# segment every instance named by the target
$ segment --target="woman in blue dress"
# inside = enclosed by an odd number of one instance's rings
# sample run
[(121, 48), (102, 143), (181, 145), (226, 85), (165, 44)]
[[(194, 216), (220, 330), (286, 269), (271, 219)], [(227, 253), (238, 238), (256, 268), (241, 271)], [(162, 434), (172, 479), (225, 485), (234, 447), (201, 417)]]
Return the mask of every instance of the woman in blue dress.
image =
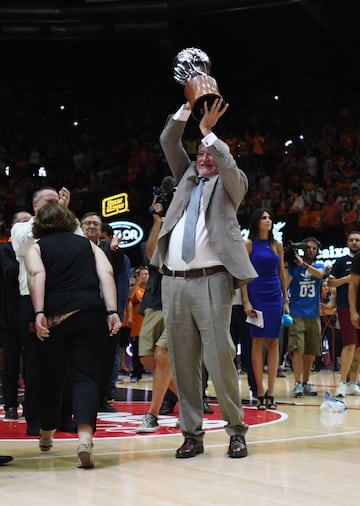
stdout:
[[(277, 405), (274, 399), (274, 388), (279, 362), (279, 343), (282, 313), (289, 313), (289, 308), (287, 294), (287, 281), (284, 263), (284, 253), (282, 243), (274, 239), (272, 230), (273, 224), (271, 214), (266, 208), (255, 209), (250, 219), (249, 232), (249, 238), (246, 242), (248, 252), (252, 263), (258, 274), (258, 277), (242, 288), (244, 311), (253, 323), (249, 324), (252, 341), (252, 363), (257, 385), (258, 397), (257, 407), (261, 410), (270, 409), (276, 409)], [(268, 378), (266, 393), (263, 383), (264, 347), (266, 339)], [(259, 326), (260, 318), (256, 317), (255, 310), (263, 313), (263, 326)]]

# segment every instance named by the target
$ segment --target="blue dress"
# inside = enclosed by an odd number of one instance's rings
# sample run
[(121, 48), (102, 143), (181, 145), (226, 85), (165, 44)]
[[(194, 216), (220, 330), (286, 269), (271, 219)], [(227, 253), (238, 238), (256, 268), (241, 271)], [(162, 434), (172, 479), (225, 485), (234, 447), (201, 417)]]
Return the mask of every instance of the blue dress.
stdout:
[(250, 282), (247, 286), (248, 290), (249, 299), (254, 309), (262, 311), (264, 320), (264, 329), (251, 324), (249, 325), (251, 337), (257, 337), (280, 338), (281, 320), (283, 312), (283, 300), (281, 284), (278, 271), (280, 260), (280, 256), (274, 253), (268, 240), (252, 240), (252, 251), (250, 257), (252, 263), (259, 277)]

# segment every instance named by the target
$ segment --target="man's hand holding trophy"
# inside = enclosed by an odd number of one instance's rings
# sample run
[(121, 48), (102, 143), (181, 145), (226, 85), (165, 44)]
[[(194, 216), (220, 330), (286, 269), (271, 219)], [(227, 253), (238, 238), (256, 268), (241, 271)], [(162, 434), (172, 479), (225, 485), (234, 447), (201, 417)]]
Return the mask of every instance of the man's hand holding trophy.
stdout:
[(200, 121), (204, 113), (204, 102), (207, 102), (209, 110), (215, 99), (222, 98), (215, 79), (210, 76), (211, 64), (209, 57), (205, 52), (197, 48), (191, 47), (180, 51), (175, 58), (173, 64), (174, 80), (184, 86), (184, 95), (190, 104), (193, 116), (196, 120)]

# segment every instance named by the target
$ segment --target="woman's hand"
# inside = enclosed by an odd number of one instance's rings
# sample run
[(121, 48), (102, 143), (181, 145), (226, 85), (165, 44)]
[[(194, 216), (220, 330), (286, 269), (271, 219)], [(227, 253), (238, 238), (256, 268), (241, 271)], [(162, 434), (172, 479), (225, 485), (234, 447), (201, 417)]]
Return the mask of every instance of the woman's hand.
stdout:
[(116, 313), (114, 313), (107, 316), (108, 327), (110, 335), (116, 335), (119, 331), (121, 327), (121, 323), (119, 315)]
[(44, 314), (40, 313), (35, 316), (35, 331), (37, 336), (39, 340), (44, 341), (46, 337), (49, 337), (49, 329), (47, 324), (47, 320)]
[(256, 313), (254, 311), (251, 303), (249, 301), (248, 303), (244, 303), (244, 310), (245, 314), (251, 318), (255, 318), (256, 317)]

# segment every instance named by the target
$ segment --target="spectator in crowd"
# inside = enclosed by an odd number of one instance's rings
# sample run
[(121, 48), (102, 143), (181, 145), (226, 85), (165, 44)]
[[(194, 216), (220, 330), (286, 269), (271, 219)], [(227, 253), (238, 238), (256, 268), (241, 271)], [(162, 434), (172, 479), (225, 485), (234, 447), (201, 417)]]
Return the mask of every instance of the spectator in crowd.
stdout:
[(265, 137), (258, 128), (256, 130), (252, 139), (252, 159), (254, 166), (255, 170), (261, 171), (263, 167), (264, 154), (265, 146)]
[[(162, 222), (166, 211), (164, 207), (165, 202), (158, 202), (158, 197), (155, 197), (152, 203), (153, 226), (145, 246), (144, 258), (149, 267), (149, 279), (144, 296), (141, 302), (139, 312), (145, 316), (140, 330), (139, 343), (139, 356), (144, 367), (153, 372), (152, 397), (150, 406), (142, 421), (141, 425), (137, 428), (137, 432), (152, 432), (159, 429), (158, 416), (172, 413), (178, 400), (176, 387), (173, 377), (167, 347), (167, 339), (162, 310), (161, 289), (161, 282), (162, 276), (158, 269), (149, 263), (154, 253)], [(211, 415), (213, 411), (209, 405), (206, 393), (208, 382), (208, 373), (203, 364), (202, 374), (203, 380), (203, 412)], [(166, 205), (170, 204), (170, 198)]]
[[(129, 256), (123, 254), (123, 265), (117, 272), (115, 279), (117, 290), (117, 307), (121, 322), (125, 324), (125, 329), (129, 329), (128, 325), (129, 321), (127, 317), (125, 323), (125, 316), (126, 308), (129, 303), (129, 295), (131, 268)], [(125, 366), (125, 359), (126, 347), (128, 343), (127, 335), (124, 340), (124, 336), (120, 329), (118, 337), (118, 341), (115, 352), (114, 366), (113, 371), (112, 378), (110, 383), (107, 401), (114, 400), (115, 396), (116, 384), (119, 372), (122, 366)], [(119, 240), (121, 238), (121, 234), (117, 233), (118, 237), (114, 238), (114, 234), (112, 226), (107, 223), (102, 223), (100, 237), (100, 245), (103, 241), (107, 241), (110, 246), (110, 252), (112, 248), (115, 250), (120, 247)], [(108, 408), (107, 404), (105, 404), (105, 408)]]
[[(113, 237), (112, 242), (100, 240), (102, 221), (98, 213), (93, 211), (89, 211), (81, 217), (81, 226), (84, 236), (104, 251), (112, 266), (115, 280), (118, 280), (120, 274), (124, 269), (124, 255), (122, 251), (118, 246), (121, 240), (121, 236)], [(103, 361), (102, 370), (102, 376), (100, 390), (99, 410), (105, 412), (114, 412), (118, 411), (108, 401), (114, 399), (110, 391), (111, 387), (118, 339), (117, 336), (112, 336), (104, 340), (105, 349), (102, 357)], [(121, 314), (123, 301), (119, 294), (119, 288), (117, 288), (117, 299), (116, 310)], [(125, 280), (123, 290), (127, 288)]]
[(142, 377), (144, 370), (143, 364), (141, 363), (139, 355), (139, 337), (142, 324), (144, 319), (143, 315), (139, 313), (139, 308), (147, 286), (149, 278), (149, 269), (145, 266), (140, 266), (134, 270), (134, 282), (130, 284), (129, 299), (132, 305), (132, 324), (130, 334), (130, 340), (132, 347), (132, 370), (130, 376), (132, 382), (137, 383)]
[(342, 211), (342, 222), (344, 226), (345, 230), (345, 233), (348, 234), (354, 230), (356, 229), (357, 225), (358, 218), (357, 214), (357, 210), (354, 204), (353, 204), (349, 201), (345, 201)]
[(171, 414), (177, 401), (177, 390), (172, 373), (167, 346), (167, 340), (162, 309), (161, 290), (161, 283), (162, 275), (156, 268), (149, 263), (154, 253), (165, 212), (163, 203), (159, 202), (155, 196), (152, 205), (153, 225), (146, 243), (144, 256), (149, 266), (149, 278), (145, 293), (142, 299), (139, 310), (144, 316), (139, 335), (139, 356), (144, 367), (153, 373), (152, 394), (151, 403), (148, 411), (144, 416), (141, 423), (137, 428), (136, 432), (154, 432), (159, 429), (158, 418), (159, 414)]
[[(333, 265), (328, 280), (328, 286), (336, 288), (336, 294), (337, 312), (339, 321), (342, 346), (340, 362), (340, 381), (336, 388), (335, 396), (340, 397), (346, 397), (347, 394), (352, 395), (360, 395), (360, 388), (357, 383), (360, 365), (360, 347), (359, 334), (355, 327), (351, 324), (349, 304), (349, 296), (348, 292), (351, 275), (351, 268), (354, 256), (360, 249), (360, 232), (356, 231), (352, 231), (348, 236), (347, 241), (347, 245), (349, 249), (349, 253), (337, 259)], [(347, 383), (349, 374), (350, 374), (350, 384)]]
[(321, 219), (323, 227), (323, 233), (322, 237), (324, 242), (327, 244), (341, 245), (345, 240), (345, 236), (343, 228), (342, 219), (342, 208), (340, 203), (336, 202), (335, 195), (333, 191), (328, 192), (321, 210)]
[(3, 214), (1, 212), (0, 215), (0, 243), (5, 242), (7, 242), (8, 238), (8, 229), (6, 221)]
[(360, 252), (357, 252), (354, 257), (351, 267), (351, 271), (349, 283), (348, 294), (350, 317), (351, 323), (359, 334), (360, 328), (360, 293), (359, 295), (360, 287)]
[(339, 361), (342, 349), (342, 345), (337, 312), (337, 290), (333, 287), (329, 287), (328, 280), (324, 279), (321, 286), (321, 310), (320, 314), (321, 320), (321, 325), (323, 341), (323, 350), (326, 340), (328, 352), (330, 354), (331, 364), (334, 371), (337, 372), (340, 370)]
[(235, 363), (237, 367), (240, 365), (241, 369), (246, 371), (248, 384), (250, 390), (253, 398), (257, 398), (257, 386), (252, 365), (252, 341), (249, 330), (249, 325), (246, 321), (246, 316), (244, 309), (242, 297), (240, 288), (236, 288), (233, 300), (231, 318), (230, 331), (236, 350), (240, 347), (241, 351), (240, 356), (240, 364)]
[[(4, 420), (14, 420), (18, 419), (18, 387), (21, 370), (21, 365), (23, 354), (23, 335), (19, 327), (18, 309), (20, 301), (19, 282), (19, 263), (16, 259), (15, 253), (11, 241), (0, 245), (0, 265), (3, 275), (1, 278), (3, 298), (2, 299), (5, 311), (5, 316), (2, 328), (3, 367), (2, 388), (4, 407), (5, 413)], [(15, 224), (29, 221), (32, 217), (30, 213), (24, 211), (20, 211), (14, 214), (11, 223), (11, 227)]]

